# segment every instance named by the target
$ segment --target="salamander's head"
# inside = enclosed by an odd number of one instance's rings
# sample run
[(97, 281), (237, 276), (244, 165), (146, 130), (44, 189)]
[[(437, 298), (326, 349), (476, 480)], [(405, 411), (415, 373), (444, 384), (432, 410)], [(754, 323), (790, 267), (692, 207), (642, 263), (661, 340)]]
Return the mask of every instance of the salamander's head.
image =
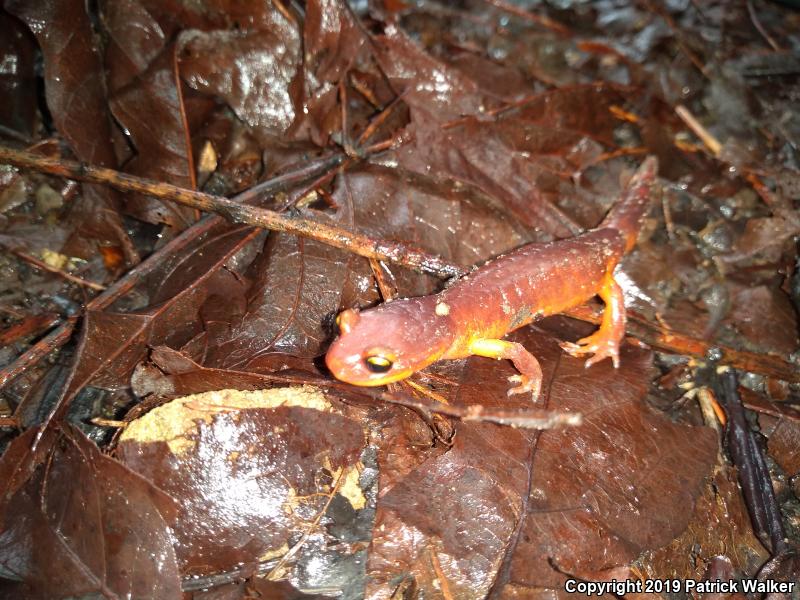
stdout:
[(438, 360), (451, 345), (450, 322), (443, 316), (438, 316), (434, 311), (435, 301), (428, 297), (394, 301), (363, 312), (350, 309), (341, 312), (336, 320), (340, 334), (327, 352), (326, 363), (331, 372), (340, 380), (359, 386), (379, 386), (401, 380)]

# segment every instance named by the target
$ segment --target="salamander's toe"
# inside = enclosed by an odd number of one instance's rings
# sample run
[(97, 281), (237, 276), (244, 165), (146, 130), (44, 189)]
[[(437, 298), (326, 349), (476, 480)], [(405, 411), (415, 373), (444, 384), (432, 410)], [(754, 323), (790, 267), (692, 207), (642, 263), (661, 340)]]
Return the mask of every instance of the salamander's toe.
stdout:
[(563, 351), (569, 354), (574, 357), (579, 357), (583, 354), (583, 349), (576, 343), (563, 341), (559, 343), (559, 344)]
[(569, 342), (561, 342), (560, 345), (563, 350), (572, 356), (578, 358), (588, 355), (594, 355), (587, 359), (585, 366), (588, 367), (607, 358), (611, 358), (615, 368), (619, 368), (619, 344), (616, 340), (610, 339), (604, 336), (595, 334), (579, 340), (575, 343)]
[(614, 368), (619, 368), (619, 354), (618, 347), (614, 344), (612, 348), (609, 343), (609, 346), (604, 348), (599, 348), (594, 351), (594, 355), (586, 360), (585, 367), (587, 368), (598, 362), (611, 357)]
[(511, 388), (506, 392), (508, 396), (525, 393), (531, 393), (533, 401), (536, 401), (540, 392), (541, 381), (524, 375), (513, 375), (508, 377), (508, 381), (511, 383), (516, 383), (520, 384)]

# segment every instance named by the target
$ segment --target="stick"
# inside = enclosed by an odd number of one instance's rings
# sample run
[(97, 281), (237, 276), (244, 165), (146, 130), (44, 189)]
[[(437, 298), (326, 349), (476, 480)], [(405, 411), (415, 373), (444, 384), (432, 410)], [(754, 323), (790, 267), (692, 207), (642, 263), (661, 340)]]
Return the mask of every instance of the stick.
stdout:
[(376, 239), (308, 219), (286, 215), (266, 209), (245, 205), (230, 199), (133, 176), (111, 169), (82, 164), (76, 162), (43, 157), (31, 153), (0, 146), (0, 161), (16, 166), (91, 183), (106, 184), (122, 191), (141, 193), (195, 208), (205, 212), (220, 214), (233, 223), (249, 225), (271, 230), (289, 233), (316, 240), (340, 249), (346, 250), (367, 258), (373, 258), (405, 266), (435, 276), (453, 277), (464, 274), (463, 269), (446, 261), (440, 257), (426, 253), (405, 243)]

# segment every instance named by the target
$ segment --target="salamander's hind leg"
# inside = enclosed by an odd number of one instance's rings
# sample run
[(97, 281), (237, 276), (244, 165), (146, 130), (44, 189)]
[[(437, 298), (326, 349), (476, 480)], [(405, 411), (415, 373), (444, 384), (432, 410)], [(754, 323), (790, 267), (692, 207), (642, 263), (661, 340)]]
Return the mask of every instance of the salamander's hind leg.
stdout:
[(611, 273), (608, 273), (598, 294), (605, 304), (605, 308), (600, 328), (593, 334), (574, 343), (566, 342), (561, 343), (562, 349), (573, 356), (578, 357), (589, 354), (595, 354), (586, 361), (587, 367), (608, 357), (612, 359), (615, 368), (619, 367), (619, 346), (624, 336), (626, 319), (623, 292)]
[(506, 359), (511, 361), (520, 374), (508, 377), (510, 382), (520, 384), (508, 390), (508, 395), (530, 392), (534, 401), (538, 398), (540, 392), (542, 379), (542, 371), (537, 359), (531, 354), (519, 343), (496, 339), (480, 339), (470, 343), (469, 350), (471, 354), (498, 359)]

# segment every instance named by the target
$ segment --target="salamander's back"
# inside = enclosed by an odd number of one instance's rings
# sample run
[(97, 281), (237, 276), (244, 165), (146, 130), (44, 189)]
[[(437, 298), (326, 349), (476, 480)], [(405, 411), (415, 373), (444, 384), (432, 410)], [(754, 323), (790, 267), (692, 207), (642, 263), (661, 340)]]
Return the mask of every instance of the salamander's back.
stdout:
[[(605, 275), (615, 267), (624, 250), (624, 239), (620, 232), (607, 228), (587, 232), (574, 238), (541, 244), (529, 244), (489, 262), (441, 294), (441, 300), (447, 304), (450, 312), (458, 322), (467, 323), (469, 329), (479, 328), (489, 336), (501, 337), (507, 332), (529, 323), (537, 317), (555, 314), (584, 302), (595, 295)], [(492, 324), (487, 331), (488, 320)]]

